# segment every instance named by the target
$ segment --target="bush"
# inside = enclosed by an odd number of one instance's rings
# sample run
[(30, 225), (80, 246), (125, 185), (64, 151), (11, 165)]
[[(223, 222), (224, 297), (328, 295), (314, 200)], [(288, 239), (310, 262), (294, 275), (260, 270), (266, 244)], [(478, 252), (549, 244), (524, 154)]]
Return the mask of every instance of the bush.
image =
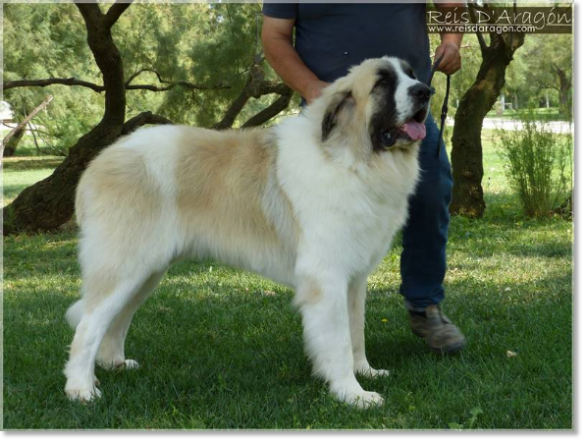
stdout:
[(572, 190), (573, 148), (572, 136), (553, 133), (544, 123), (536, 119), (534, 113), (530, 112), (521, 117), (520, 127), (513, 131), (498, 130), (498, 136), (503, 148), (502, 155), (506, 165), (506, 176), (511, 186), (519, 197), (525, 213), (531, 217), (539, 217), (551, 214), (553, 210), (566, 200)]

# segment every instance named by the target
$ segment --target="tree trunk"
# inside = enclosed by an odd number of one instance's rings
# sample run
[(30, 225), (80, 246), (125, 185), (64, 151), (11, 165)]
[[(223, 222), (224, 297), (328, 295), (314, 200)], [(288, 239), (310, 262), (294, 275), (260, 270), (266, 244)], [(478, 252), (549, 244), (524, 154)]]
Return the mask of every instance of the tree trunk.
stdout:
[(4, 146), (3, 157), (10, 157), (14, 156), (17, 148), (25, 133), (25, 127), (20, 127), (12, 136)]
[(33, 138), (34, 146), (35, 144), (36, 155), (39, 156), (40, 154), (40, 147), (37, 140), (34, 128), (31, 122), (29, 120), (28, 124), (29, 130)]
[(524, 38), (523, 34), (502, 35), (491, 34), (491, 41), (489, 47), (484, 44), (483, 37), (479, 36), (482, 49), (482, 63), (475, 82), (464, 95), (456, 112), (452, 141), (453, 148), (451, 155), (454, 183), (452, 202), (450, 208), (451, 213), (477, 218), (482, 217), (485, 209), (482, 184), (483, 172), (483, 160), (481, 136), (483, 120), (496, 101), (505, 83), (505, 74), (506, 68), (512, 59), (514, 53), (523, 43)]
[(573, 189), (570, 196), (562, 203), (558, 207), (553, 210), (553, 212), (561, 215), (569, 219), (573, 219), (573, 199), (574, 189)]
[(497, 115), (499, 116), (503, 116), (505, 109), (505, 96), (502, 92), (500, 95), (500, 103), (498, 108), (497, 109)]
[(571, 78), (562, 69), (556, 68), (555, 70), (559, 79), (559, 110), (560, 114), (566, 117), (572, 117), (572, 107), (570, 90), (571, 88)]
[[(4, 211), (4, 234), (23, 232), (32, 233), (55, 230), (70, 219), (74, 212), (74, 200), (76, 187), (82, 173), (90, 162), (101, 150), (115, 142), (120, 135), (129, 133), (145, 124), (172, 124), (166, 118), (147, 112), (138, 115), (125, 123), (126, 87), (121, 56), (113, 40), (110, 29), (119, 17), (130, 4), (119, 0), (104, 15), (96, 4), (76, 3), (84, 19), (88, 34), (88, 43), (103, 77), (105, 93), (105, 113), (100, 123), (88, 133), (80, 138), (63, 162), (55, 170), (51, 176), (24, 190)], [(285, 84), (265, 80), (258, 58), (250, 71), (250, 78), (241, 94), (232, 104), (224, 117), (215, 127), (220, 128), (231, 127), (249, 98), (273, 93), (282, 96), (267, 108), (246, 122), (244, 126), (248, 127), (262, 124), (286, 107), (293, 93)]]
[(126, 100), (123, 67), (121, 56), (112, 38), (111, 27), (129, 5), (117, 3), (111, 7), (107, 14), (103, 14), (97, 4), (76, 4), (82, 15), (87, 28), (87, 41), (103, 77), (105, 89), (105, 113), (100, 123), (88, 133), (80, 138), (67, 157), (49, 177), (24, 190), (4, 211), (4, 234), (23, 232), (31, 233), (54, 230), (70, 219), (74, 211), (74, 200), (75, 190), (81, 174), (91, 160), (105, 147), (113, 143), (120, 135), (124, 124)]

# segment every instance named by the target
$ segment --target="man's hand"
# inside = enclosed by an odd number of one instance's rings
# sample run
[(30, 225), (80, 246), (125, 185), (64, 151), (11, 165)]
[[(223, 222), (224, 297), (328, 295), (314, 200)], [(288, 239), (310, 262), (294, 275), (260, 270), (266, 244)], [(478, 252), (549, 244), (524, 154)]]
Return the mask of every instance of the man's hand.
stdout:
[(442, 41), (440, 46), (438, 46), (435, 52), (435, 60), (436, 60), (443, 55), (443, 58), (440, 64), (438, 65), (437, 70), (446, 74), (451, 75), (457, 72), (461, 67), (461, 61), (460, 48), (462, 35), (454, 34), (443, 35)]
[[(443, 58), (440, 64), (438, 65), (437, 70), (446, 74), (451, 75), (457, 72), (461, 67), (461, 61), (460, 50), (463, 34), (445, 33), (441, 35), (441, 43), (435, 52), (435, 61), (443, 54)], [(464, 7), (466, 2), (459, 0), (451, 2), (443, 0), (435, 2), (435, 7), (442, 12), (447, 12), (451, 8)]]
[(305, 90), (300, 93), (307, 102), (309, 104), (319, 97), (321, 96), (323, 88), (327, 87), (330, 84), (320, 80), (316, 80), (309, 83), (304, 89)]

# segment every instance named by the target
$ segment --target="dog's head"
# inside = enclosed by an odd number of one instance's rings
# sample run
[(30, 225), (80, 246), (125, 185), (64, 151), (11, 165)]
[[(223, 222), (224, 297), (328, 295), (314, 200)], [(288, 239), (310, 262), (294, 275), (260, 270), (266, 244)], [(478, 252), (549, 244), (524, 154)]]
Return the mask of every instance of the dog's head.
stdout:
[(330, 146), (330, 151), (341, 145), (348, 145), (356, 156), (384, 155), (413, 150), (426, 135), (425, 122), (427, 116), (431, 91), (429, 87), (417, 80), (413, 70), (405, 61), (396, 58), (384, 57), (379, 59), (370, 59), (351, 69), (348, 75), (336, 81), (325, 89), (322, 96), (312, 106), (322, 115), (321, 134), (321, 141), (324, 146)]

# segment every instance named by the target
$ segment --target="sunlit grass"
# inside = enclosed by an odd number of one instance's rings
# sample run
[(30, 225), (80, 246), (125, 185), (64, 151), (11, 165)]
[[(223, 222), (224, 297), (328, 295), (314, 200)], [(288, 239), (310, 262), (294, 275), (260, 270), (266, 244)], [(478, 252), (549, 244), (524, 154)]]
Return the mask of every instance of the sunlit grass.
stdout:
[(2, 162), (4, 206), (8, 205), (23, 190), (30, 185), (47, 177), (52, 173), (54, 169), (63, 159), (62, 157), (50, 156), (33, 157), (28, 156), (26, 157), (21, 157), (3, 158)]

